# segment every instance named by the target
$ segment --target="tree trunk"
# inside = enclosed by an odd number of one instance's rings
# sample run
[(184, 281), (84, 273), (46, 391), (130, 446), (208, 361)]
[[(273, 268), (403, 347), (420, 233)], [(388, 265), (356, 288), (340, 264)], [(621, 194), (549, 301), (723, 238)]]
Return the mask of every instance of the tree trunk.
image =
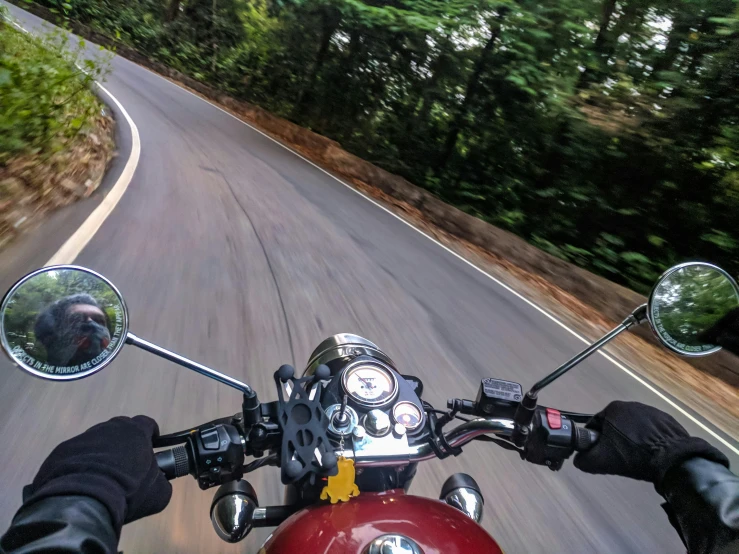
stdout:
[(212, 46), (213, 50), (211, 66), (211, 73), (215, 75), (216, 68), (218, 47), (217, 38), (216, 19), (217, 7), (217, 0), (212, 0), (212, 19), (213, 41)]
[(422, 129), (426, 127), (431, 108), (434, 101), (434, 92), (439, 80), (443, 73), (444, 67), (447, 57), (446, 53), (450, 47), (448, 41), (440, 45), (440, 53), (434, 61), (430, 69), (432, 73), (428, 80), (425, 82), (423, 92), (420, 99), (414, 110), (414, 117), (409, 118), (409, 125), (418, 129)]
[[(341, 82), (336, 85), (340, 87), (346, 87), (342, 90), (349, 90), (353, 85), (355, 71), (358, 65), (357, 60), (361, 52), (362, 36), (359, 29), (353, 28), (350, 33), (350, 38), (346, 53), (343, 57), (340, 63), (340, 69), (337, 74), (341, 76)], [(339, 141), (343, 140), (343, 135), (345, 128), (340, 122), (345, 121), (353, 121), (356, 110), (361, 108), (354, 103), (348, 102), (338, 108), (327, 103), (322, 106), (321, 117), (326, 122), (327, 128), (332, 131)]]
[(455, 114), (453, 121), (449, 128), (443, 149), (437, 161), (437, 170), (444, 169), (455, 149), (460, 132), (462, 131), (469, 107), (479, 91), (479, 87), (482, 74), (486, 68), (501, 30), (501, 25), (505, 12), (501, 11), (496, 19), (497, 25), (491, 29), (491, 35), (484, 47), (479, 58), (477, 60), (472, 74), (467, 83), (463, 102)]
[(313, 90), (316, 79), (325, 62), (329, 50), (331, 39), (338, 27), (339, 21), (337, 17), (334, 17), (324, 12), (323, 17), (322, 34), (319, 47), (317, 54), (308, 76), (304, 84), (299, 93), (293, 112), (293, 117), (298, 118), (310, 99), (310, 95)]
[[(599, 66), (602, 61), (602, 58), (607, 40), (608, 31), (616, 6), (616, 0), (605, 0), (603, 7), (600, 26), (593, 46), (593, 50), (598, 60)], [(591, 70), (587, 67), (580, 75), (576, 88), (579, 90), (588, 84), (591, 80)]]
[[(673, 88), (667, 97), (675, 97), (681, 95), (689, 81), (695, 79), (699, 68), (706, 52), (700, 47), (700, 43), (692, 43), (685, 55), (688, 59), (687, 66), (679, 66), (676, 70), (685, 76), (686, 82), (679, 86)], [(680, 51), (680, 45), (681, 41), (677, 41), (677, 46), (669, 61), (665, 61), (666, 66), (662, 70), (667, 70), (672, 69), (675, 59)], [(697, 26), (698, 35), (706, 33), (709, 22), (705, 17)], [(686, 34), (691, 32), (692, 24), (685, 25), (686, 30)], [(655, 68), (655, 76), (657, 70)], [(686, 38), (684, 33), (683, 38)]]
[(177, 17), (180, 10), (181, 0), (171, 0), (167, 8), (165, 16), (165, 20), (168, 22), (174, 21)]
[(668, 41), (663, 54), (655, 63), (654, 70), (652, 74), (656, 76), (659, 72), (671, 69), (680, 51), (681, 44), (686, 37), (690, 30), (692, 18), (678, 13), (673, 21), (674, 23), (668, 37)]

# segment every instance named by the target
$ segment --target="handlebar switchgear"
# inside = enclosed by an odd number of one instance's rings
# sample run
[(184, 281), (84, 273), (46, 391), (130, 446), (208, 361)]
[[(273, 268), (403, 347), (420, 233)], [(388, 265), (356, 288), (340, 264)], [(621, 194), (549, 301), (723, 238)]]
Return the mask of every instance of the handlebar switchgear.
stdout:
[(576, 451), (584, 451), (590, 448), (598, 439), (598, 434), (594, 431), (578, 426), (569, 418), (563, 415), (557, 409), (538, 407), (533, 417), (531, 433), (521, 454), (522, 459), (540, 465), (544, 465), (553, 471), (558, 471), (562, 466), (565, 460)]

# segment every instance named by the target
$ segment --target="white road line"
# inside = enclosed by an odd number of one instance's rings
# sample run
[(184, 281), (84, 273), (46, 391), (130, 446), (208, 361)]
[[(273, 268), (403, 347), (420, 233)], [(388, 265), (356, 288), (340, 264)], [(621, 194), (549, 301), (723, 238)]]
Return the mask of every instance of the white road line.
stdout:
[(14, 26), (22, 32), (26, 34), (30, 34), (30, 32), (18, 24), (17, 22), (13, 21), (12, 20), (12, 25)]
[[(416, 231), (443, 249), (482, 274), (536, 310), (584, 343), (590, 345), (590, 341), (569, 327), (553, 315), (504, 283), (452, 250), (392, 211), (303, 156), (291, 148), (257, 128), (230, 113), (219, 106), (184, 88), (154, 72), (129, 60), (125, 60), (130, 63), (153, 74), (168, 83), (208, 104), (264, 136), (284, 148), (368, 201)], [(645, 387), (669, 405), (717, 440), (737, 455), (739, 455), (739, 450), (718, 434), (663, 393), (608, 354), (599, 350), (598, 353)]]
[[(90, 241), (119, 202), (128, 187), (137, 167), (140, 156), (140, 138), (137, 127), (130, 116), (117, 99), (99, 82), (95, 81), (96, 86), (100, 88), (115, 104), (124, 116), (130, 128), (132, 144), (130, 155), (118, 179), (104, 199), (52, 257), (46, 262), (45, 266), (65, 264), (72, 264), (78, 255)], [(16, 22), (10, 22), (18, 29), (27, 34), (32, 34)]]
[(90, 241), (116, 206), (129, 186), (138, 164), (140, 156), (140, 139), (137, 127), (130, 116), (117, 99), (100, 83), (96, 82), (97, 86), (113, 101), (125, 118), (131, 130), (131, 150), (130, 155), (118, 179), (103, 200), (54, 255), (47, 261), (46, 266), (64, 264), (71, 264)]

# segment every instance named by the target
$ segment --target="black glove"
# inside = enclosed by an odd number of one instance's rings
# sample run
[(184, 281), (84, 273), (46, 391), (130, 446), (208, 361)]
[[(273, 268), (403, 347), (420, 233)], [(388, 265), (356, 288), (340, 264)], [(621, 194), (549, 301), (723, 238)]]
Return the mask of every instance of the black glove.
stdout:
[(152, 439), (159, 434), (158, 425), (154, 420), (145, 416), (137, 416), (133, 418), (118, 417), (92, 427), (80, 435), (58, 445), (44, 462), (34, 480), (24, 491), (24, 506), (47, 497), (69, 495), (82, 495), (92, 497), (105, 505), (110, 513), (116, 534), (120, 535), (123, 524), (160, 512), (167, 506), (172, 494), (172, 487), (158, 467), (152, 448)]
[(668, 470), (691, 458), (702, 457), (729, 467), (729, 462), (725, 455), (701, 438), (693, 437), (670, 415), (655, 408), (641, 403), (616, 401), (611, 403), (601, 412), (593, 417), (586, 427), (601, 433), (598, 441), (589, 451), (578, 453), (574, 459), (574, 466), (587, 473), (617, 475), (653, 483), (659, 492), (662, 481)]

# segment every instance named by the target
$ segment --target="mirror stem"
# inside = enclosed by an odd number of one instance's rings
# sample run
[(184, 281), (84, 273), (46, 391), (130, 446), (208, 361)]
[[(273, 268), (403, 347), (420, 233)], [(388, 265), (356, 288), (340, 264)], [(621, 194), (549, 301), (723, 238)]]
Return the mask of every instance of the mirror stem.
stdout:
[(645, 304), (640, 306), (620, 324), (581, 352), (566, 362), (553, 372), (535, 384), (526, 395), (535, 400), (539, 391), (550, 384), (572, 368), (587, 358), (621, 333), (636, 325), (641, 323), (646, 320), (646, 314), (647, 306)]
[(539, 381), (527, 392), (516, 410), (514, 417), (515, 428), (512, 436), (512, 440), (516, 446), (522, 447), (526, 444), (530, 425), (533, 419), (537, 404), (538, 392), (550, 384), (620, 334), (632, 327), (641, 323), (647, 319), (647, 304), (640, 306), (629, 315), (623, 322), (578, 354), (566, 362), (553, 372)]
[(136, 346), (151, 353), (192, 370), (200, 374), (211, 378), (219, 382), (234, 388), (249, 396), (253, 395), (252, 389), (247, 385), (238, 380), (186, 358), (152, 343), (140, 338), (129, 332), (126, 338), (126, 343)]

